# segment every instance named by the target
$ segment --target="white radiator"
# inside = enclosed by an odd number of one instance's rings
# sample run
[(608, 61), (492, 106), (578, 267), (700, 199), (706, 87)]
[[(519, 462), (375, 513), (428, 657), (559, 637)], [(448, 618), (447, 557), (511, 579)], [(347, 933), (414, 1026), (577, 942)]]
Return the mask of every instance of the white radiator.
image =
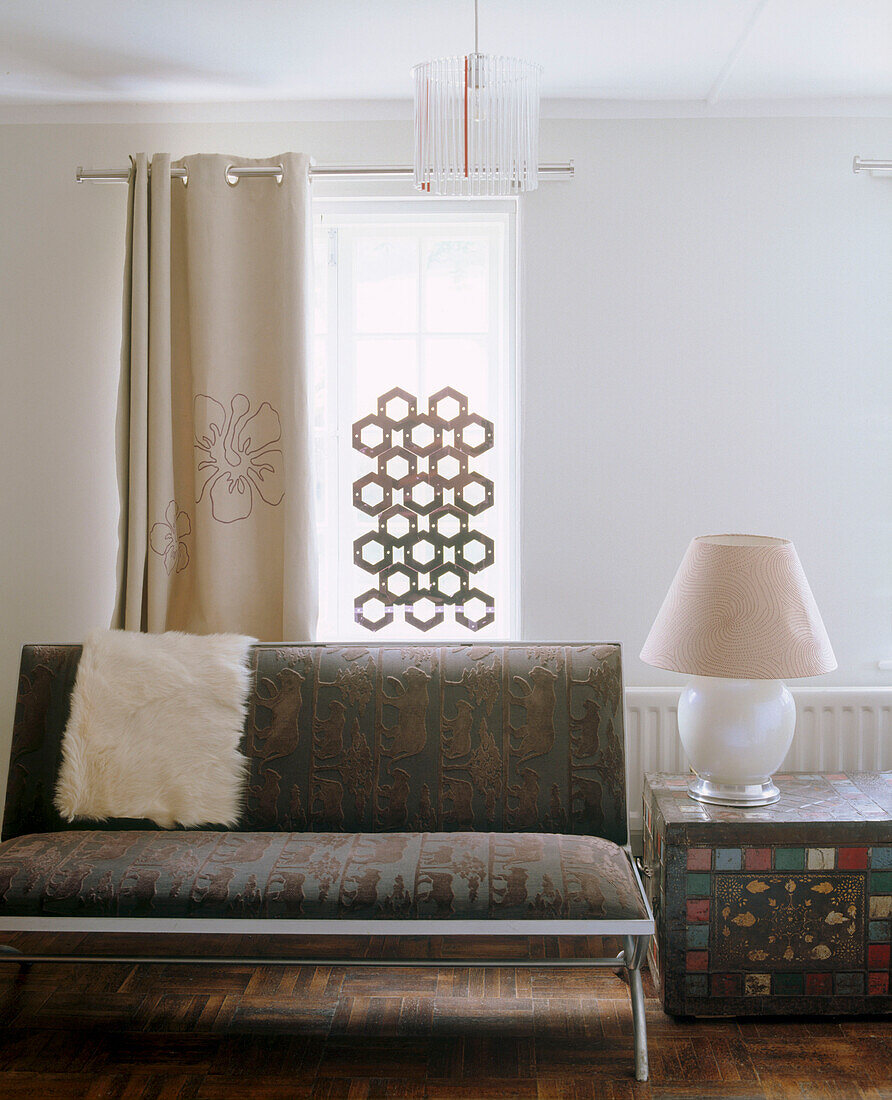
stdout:
[[(791, 749), (781, 770), (794, 771), (892, 770), (892, 688), (792, 688), (797, 708), (796, 731)], [(628, 688), (626, 692), (626, 759), (631, 833), (641, 832), (641, 804), (644, 772), (660, 771), (678, 773), (686, 772), (689, 767), (677, 734), (677, 705), (680, 689), (664, 688)]]

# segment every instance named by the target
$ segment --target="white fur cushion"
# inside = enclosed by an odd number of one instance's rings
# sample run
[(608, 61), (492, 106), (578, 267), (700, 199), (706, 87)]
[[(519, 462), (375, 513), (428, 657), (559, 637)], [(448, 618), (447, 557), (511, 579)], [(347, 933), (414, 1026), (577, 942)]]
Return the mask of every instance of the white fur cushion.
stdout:
[(197, 636), (173, 632), (158, 634), (98, 630), (87, 636), (78, 669), (62, 746), (62, 758), (54, 804), (65, 819), (148, 818), (163, 826), (236, 825), (242, 805), (247, 763), (238, 746), (243, 730), (250, 679), (246, 656), (254, 639), (236, 635)]

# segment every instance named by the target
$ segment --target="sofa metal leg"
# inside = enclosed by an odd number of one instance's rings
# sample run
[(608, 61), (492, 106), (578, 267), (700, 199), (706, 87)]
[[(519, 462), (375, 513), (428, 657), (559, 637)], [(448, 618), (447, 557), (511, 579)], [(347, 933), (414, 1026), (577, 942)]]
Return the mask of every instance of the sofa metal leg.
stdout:
[(644, 1001), (643, 986), (640, 968), (629, 972), (634, 1035), (635, 1076), (638, 1081), (648, 1081), (648, 1057)]
[(10, 945), (0, 944), (0, 962), (7, 961), (18, 962), (18, 968), (15, 981), (17, 986), (27, 977), (31, 969), (31, 963), (23, 954), (19, 949)]
[(640, 968), (646, 953), (648, 937), (636, 937), (626, 936), (624, 940), (628, 972), (633, 1025), (634, 1058), (635, 1064), (635, 1078), (639, 1081), (648, 1081), (648, 1058), (643, 985)]

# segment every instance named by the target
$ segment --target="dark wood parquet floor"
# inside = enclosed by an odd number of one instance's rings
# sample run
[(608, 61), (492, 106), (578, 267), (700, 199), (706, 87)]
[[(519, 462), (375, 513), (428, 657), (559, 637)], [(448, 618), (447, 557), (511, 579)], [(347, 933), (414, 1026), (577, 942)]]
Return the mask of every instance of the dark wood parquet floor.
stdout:
[[(42, 964), (0, 967), (0, 1097), (102, 1100), (225, 1100), (232, 1098), (381, 1098), (587, 1100), (701, 1098), (708, 1100), (892, 1100), (892, 1018), (673, 1020), (662, 1013), (650, 981), (646, 981), (651, 1081), (640, 1085), (632, 1079), (631, 1018), (626, 985), (610, 971), (496, 969), (473, 966), (474, 955), (504, 958), (517, 951), (536, 957), (592, 955), (618, 946), (573, 939), (520, 941), (494, 938), (474, 945), (458, 940), (382, 939), (314, 942), (315, 950), (352, 957), (435, 953), (459, 960), (454, 968), (409, 969), (326, 966), (103, 964)], [(155, 937), (30, 935), (3, 938), (33, 952), (73, 952), (88, 943), (91, 951), (167, 953), (186, 950), (208, 954), (307, 954), (307, 942), (185, 936), (175, 943)]]

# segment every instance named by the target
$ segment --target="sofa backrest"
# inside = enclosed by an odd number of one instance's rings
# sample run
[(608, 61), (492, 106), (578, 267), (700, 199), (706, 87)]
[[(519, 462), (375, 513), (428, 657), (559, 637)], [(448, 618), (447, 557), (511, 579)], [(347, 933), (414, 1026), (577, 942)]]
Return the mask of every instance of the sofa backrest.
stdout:
[[(252, 652), (253, 682), (242, 748), (251, 763), (244, 810), (238, 828), (254, 830), (333, 831), (444, 830), (541, 831), (596, 835), (622, 843), (627, 839), (621, 658), (618, 644), (569, 645), (318, 645), (256, 645)], [(2, 838), (70, 828), (156, 827), (150, 822), (65, 823), (51, 804), (81, 646), (37, 646), (23, 650)]]

